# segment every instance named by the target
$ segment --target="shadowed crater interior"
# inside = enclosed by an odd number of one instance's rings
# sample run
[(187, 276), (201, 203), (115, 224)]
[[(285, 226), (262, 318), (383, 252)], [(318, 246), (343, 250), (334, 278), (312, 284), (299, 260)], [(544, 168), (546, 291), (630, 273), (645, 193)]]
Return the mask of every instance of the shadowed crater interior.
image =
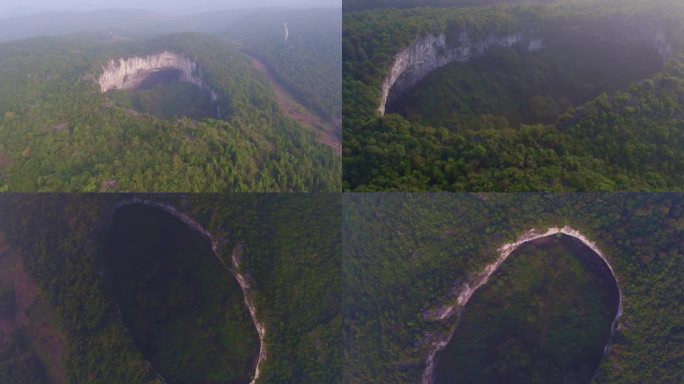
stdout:
[(258, 335), (245, 304), (242, 291), (234, 277), (215, 256), (207, 238), (173, 215), (162, 209), (141, 204), (133, 204), (117, 209), (106, 237), (102, 263), (104, 281), (107, 292), (119, 307), (122, 321), (129, 330), (137, 346), (156, 372), (169, 383), (250, 383), (259, 349)]
[(573, 237), (562, 235), (555, 235), (527, 243), (518, 248), (483, 287), (475, 293), (464, 309), (457, 328), (448, 346), (436, 356), (435, 384), (458, 383), (589, 383), (596, 373), (611, 335), (612, 324), (618, 311), (619, 293), (615, 279), (605, 262), (589, 248)]
[(107, 93), (116, 105), (128, 110), (152, 115), (160, 118), (167, 119), (183, 117), (199, 120), (206, 118), (220, 118), (216, 104), (208, 92), (193, 84), (186, 82), (175, 81), (172, 77), (176, 75), (173, 71), (161, 71), (153, 73), (141, 83), (136, 89), (128, 90), (112, 90)]

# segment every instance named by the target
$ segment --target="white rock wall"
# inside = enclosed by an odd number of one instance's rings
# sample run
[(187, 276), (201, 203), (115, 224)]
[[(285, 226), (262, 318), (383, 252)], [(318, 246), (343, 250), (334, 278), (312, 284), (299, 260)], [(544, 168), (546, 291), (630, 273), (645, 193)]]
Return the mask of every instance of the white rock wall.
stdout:
[(131, 89), (137, 87), (146, 77), (149, 73), (168, 68), (178, 69), (182, 72), (181, 81), (192, 83), (202, 88), (206, 88), (202, 80), (200, 71), (196, 63), (184, 56), (166, 51), (161, 53), (144, 57), (134, 57), (126, 59), (111, 60), (107, 66), (103, 68), (103, 72), (98, 81), (100, 88), (103, 93), (113, 89)]

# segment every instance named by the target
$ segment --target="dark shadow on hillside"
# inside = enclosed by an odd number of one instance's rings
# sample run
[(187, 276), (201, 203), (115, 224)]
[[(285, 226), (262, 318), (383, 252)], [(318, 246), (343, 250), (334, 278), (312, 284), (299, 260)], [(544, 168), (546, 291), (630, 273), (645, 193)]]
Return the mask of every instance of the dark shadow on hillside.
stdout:
[(141, 204), (131, 204), (118, 209), (114, 215), (105, 240), (105, 248), (102, 262), (106, 289), (119, 308), (122, 321), (130, 332), (137, 346), (159, 375), (169, 383), (249, 383), (254, 371), (254, 365), (259, 349), (258, 335), (244, 302), (243, 294), (236, 280), (214, 253), (208, 238), (165, 210)]

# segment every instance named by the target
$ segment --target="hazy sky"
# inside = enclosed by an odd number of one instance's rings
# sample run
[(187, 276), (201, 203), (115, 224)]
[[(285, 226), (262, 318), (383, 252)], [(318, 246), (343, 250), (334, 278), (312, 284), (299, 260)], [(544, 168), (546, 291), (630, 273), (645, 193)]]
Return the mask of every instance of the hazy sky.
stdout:
[(16, 16), (52, 10), (67, 10), (86, 11), (100, 9), (123, 8), (142, 8), (170, 14), (179, 14), (200, 12), (220, 9), (243, 8), (250, 8), (266, 6), (320, 7), (328, 7), (332, 6), (341, 7), (341, 0), (0, 0), (0, 13), (4, 16)]

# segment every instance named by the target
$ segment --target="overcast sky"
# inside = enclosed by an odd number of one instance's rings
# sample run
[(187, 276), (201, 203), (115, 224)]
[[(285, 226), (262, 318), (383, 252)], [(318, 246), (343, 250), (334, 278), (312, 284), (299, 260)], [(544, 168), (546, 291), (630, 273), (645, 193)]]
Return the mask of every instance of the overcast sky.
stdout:
[(341, 7), (342, 0), (0, 0), (0, 15), (6, 17), (23, 15), (53, 10), (66, 10), (85, 11), (101, 9), (126, 8), (146, 9), (169, 14), (184, 14), (223, 9), (244, 8), (250, 8), (266, 6), (317, 7)]

